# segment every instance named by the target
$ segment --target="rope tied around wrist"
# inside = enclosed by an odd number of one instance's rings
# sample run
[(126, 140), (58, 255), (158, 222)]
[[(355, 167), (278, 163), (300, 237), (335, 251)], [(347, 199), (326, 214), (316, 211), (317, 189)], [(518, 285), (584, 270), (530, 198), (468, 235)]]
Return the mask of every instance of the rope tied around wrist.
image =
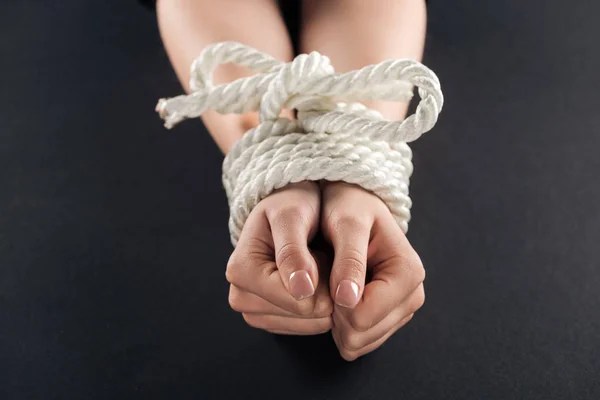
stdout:
[[(232, 42), (222, 42), (207, 47), (191, 66), (190, 94), (160, 100), (156, 108), (168, 129), (185, 119), (198, 117), (209, 108), (223, 114), (259, 111), (260, 124), (247, 132), (231, 149), (223, 162), (223, 181), (230, 208), (229, 226), (232, 244), (236, 245), (245, 222), (254, 207), (275, 190), (294, 182), (323, 180), (343, 181), (357, 185), (375, 194), (385, 202), (403, 231), (407, 232), (412, 202), (408, 193), (409, 179), (413, 170), (411, 149), (407, 144), (433, 128), (443, 105), (443, 96), (438, 78), (430, 69), (415, 61), (406, 59), (390, 60), (346, 73), (335, 73), (328, 57), (315, 52), (299, 55), (292, 62), (284, 63), (243, 44)], [(356, 101), (366, 100), (409, 101), (412, 97), (412, 86), (417, 87), (421, 99), (414, 114), (401, 121), (390, 121)], [(255, 75), (215, 86), (212, 82), (212, 71), (220, 64), (235, 63), (259, 72)], [(283, 109), (297, 109), (297, 119), (279, 118)]]

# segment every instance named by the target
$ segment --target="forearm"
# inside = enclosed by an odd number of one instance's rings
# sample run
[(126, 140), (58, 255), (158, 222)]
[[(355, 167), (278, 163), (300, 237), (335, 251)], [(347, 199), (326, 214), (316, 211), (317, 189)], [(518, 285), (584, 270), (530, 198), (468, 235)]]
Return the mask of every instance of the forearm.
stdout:
[[(208, 44), (224, 41), (238, 41), (263, 51), (283, 61), (291, 60), (293, 53), (291, 44), (277, 6), (273, 0), (157, 0), (157, 13), (161, 36), (168, 55), (175, 71), (185, 90), (189, 92), (189, 83), (190, 67), (193, 61)], [(257, 113), (250, 113), (243, 115), (222, 115), (212, 111), (207, 111), (202, 115), (202, 120), (217, 144), (225, 154), (243, 134), (246, 130), (256, 125), (258, 121)], [(229, 64), (220, 67), (215, 71), (214, 78), (216, 82), (228, 82), (251, 74), (247, 69)]]
[[(337, 72), (345, 72), (393, 58), (407, 58), (421, 60), (425, 40), (426, 20), (426, 8), (424, 0), (382, 0), (374, 1), (352, 0), (307, 0), (304, 4), (304, 22), (301, 40), (302, 52), (318, 51), (328, 56)], [(381, 101), (364, 102), (368, 106), (379, 111), (389, 119), (400, 119), (404, 117), (408, 105)]]

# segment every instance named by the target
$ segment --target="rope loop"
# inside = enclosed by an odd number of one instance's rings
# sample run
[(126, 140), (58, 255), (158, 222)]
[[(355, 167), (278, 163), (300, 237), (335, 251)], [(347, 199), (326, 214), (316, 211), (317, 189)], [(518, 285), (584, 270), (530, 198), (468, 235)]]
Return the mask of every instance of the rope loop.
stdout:
[[(412, 172), (412, 153), (407, 144), (433, 128), (443, 107), (443, 96), (438, 78), (430, 69), (415, 61), (406, 59), (390, 60), (346, 73), (336, 73), (328, 58), (316, 52), (298, 55), (292, 62), (283, 63), (253, 48), (234, 42), (222, 42), (207, 47), (191, 66), (190, 85), (192, 93), (158, 101), (157, 111), (169, 129), (183, 120), (198, 117), (208, 108), (224, 114), (259, 111), (260, 124), (247, 132), (232, 148), (223, 163), (223, 181), (230, 207), (229, 225), (232, 243), (236, 245), (245, 221), (254, 207), (270, 193), (291, 183), (307, 180), (343, 181), (359, 185), (380, 197), (387, 205), (403, 231), (407, 232), (412, 202), (408, 194), (409, 179)], [(420, 101), (414, 114), (401, 121), (390, 121), (358, 102), (367, 100), (410, 101), (413, 86), (417, 87)], [(256, 75), (217, 85), (212, 83), (212, 73), (217, 65), (233, 63), (258, 71)], [(296, 121), (279, 117), (283, 109), (298, 110)]]

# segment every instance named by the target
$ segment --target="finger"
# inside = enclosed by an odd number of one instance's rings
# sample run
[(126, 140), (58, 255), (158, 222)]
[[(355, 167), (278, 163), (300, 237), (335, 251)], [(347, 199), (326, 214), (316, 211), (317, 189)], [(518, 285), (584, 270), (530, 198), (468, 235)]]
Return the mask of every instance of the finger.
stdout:
[(297, 317), (297, 315), (281, 308), (267, 301), (252, 293), (243, 290), (234, 285), (230, 285), (229, 300), (230, 307), (237, 312), (249, 314), (258, 314), (265, 315), (265, 314), (289, 317)]
[(336, 328), (340, 330), (340, 336), (345, 348), (350, 351), (357, 351), (377, 341), (409, 316), (414, 314), (422, 304), (423, 294), (423, 290), (416, 290), (409, 298), (377, 324), (371, 328), (363, 332), (355, 330), (350, 323), (344, 313), (334, 312), (333, 317), (333, 321)]
[(271, 262), (266, 265), (255, 266), (252, 259), (237, 258), (229, 263), (227, 279), (230, 283), (240, 288), (261, 298), (275, 306), (297, 315), (308, 316), (312, 315), (319, 300), (315, 295), (301, 300), (296, 300), (287, 290), (283, 284), (281, 277), (274, 263)]
[(347, 361), (353, 361), (360, 357), (373, 351), (378, 348), (393, 335), (396, 331), (404, 326), (412, 319), (413, 315), (409, 315), (402, 320), (383, 336), (374, 342), (358, 350), (350, 350), (346, 348), (341, 337), (341, 333), (337, 328), (332, 329), (332, 336), (341, 356)]
[(247, 314), (273, 315), (277, 316), (303, 318), (320, 318), (332, 316), (332, 307), (327, 288), (318, 288), (317, 302), (312, 313), (305, 316), (293, 313), (277, 306), (267, 301), (252, 293), (244, 291), (234, 285), (230, 285), (229, 300), (230, 307), (235, 311)]
[(242, 232), (237, 247), (228, 261), (226, 277), (229, 283), (244, 291), (255, 295), (269, 303), (288, 312), (302, 316), (311, 316), (315, 313), (322, 314), (332, 312), (332, 306), (328, 290), (324, 290), (320, 284), (317, 288), (317, 295), (298, 301), (284, 287), (280, 274), (275, 264), (272, 260), (272, 251), (273, 247), (272, 236), (268, 228), (268, 221), (264, 214), (251, 214)]
[(311, 315), (316, 303), (313, 297), (298, 301), (290, 294), (284, 285), (273, 258), (274, 245), (267, 217), (264, 213), (251, 213), (242, 231), (237, 245), (228, 262), (226, 276), (228, 282), (245, 291), (253, 294), (276, 306), (292, 313), (307, 316)]
[(420, 259), (396, 223), (390, 217), (389, 221), (376, 221), (369, 250), (369, 259), (371, 270), (371, 281), (366, 285), (361, 301), (348, 317), (355, 330), (360, 331), (365, 331), (382, 321), (386, 316), (406, 300), (422, 283), (425, 278), (425, 271)]
[(308, 241), (313, 227), (316, 213), (312, 208), (304, 205), (291, 205), (267, 216), (269, 221), (272, 234), (275, 252), (275, 261), (286, 290), (297, 300), (301, 300), (313, 295), (318, 282), (318, 272), (316, 263), (308, 248)]
[(274, 333), (300, 335), (314, 335), (324, 333), (331, 329), (331, 317), (318, 318), (312, 319), (293, 318), (270, 315), (242, 314), (247, 324), (253, 327)]
[(329, 227), (327, 235), (333, 246), (335, 255), (330, 278), (331, 295), (337, 305), (347, 308), (354, 308), (361, 298), (365, 282), (366, 273), (367, 251), (369, 243), (370, 227), (368, 223), (360, 218), (349, 215), (339, 217), (332, 215), (328, 223)]

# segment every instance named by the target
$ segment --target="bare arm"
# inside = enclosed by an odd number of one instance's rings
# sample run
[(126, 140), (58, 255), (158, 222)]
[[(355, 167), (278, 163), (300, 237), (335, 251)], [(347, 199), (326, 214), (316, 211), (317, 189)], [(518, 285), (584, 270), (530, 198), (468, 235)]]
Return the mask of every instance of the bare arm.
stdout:
[[(283, 61), (292, 60), (293, 50), (285, 26), (281, 18), (276, 2), (271, 0), (157, 0), (157, 12), (160, 31), (165, 48), (176, 73), (184, 88), (189, 91), (189, 77), (190, 65), (206, 46), (214, 42), (227, 41), (238, 41), (261, 50)], [(227, 153), (235, 141), (241, 137), (244, 132), (258, 123), (257, 113), (250, 113), (243, 115), (221, 115), (213, 111), (208, 111), (202, 116), (203, 122), (222, 151)], [(245, 68), (229, 65), (219, 67), (214, 75), (216, 81), (221, 82), (233, 81), (250, 73)]]
[[(306, 335), (327, 332), (331, 327), (332, 301), (328, 294), (327, 281), (319, 278), (317, 263), (308, 248), (309, 240), (317, 229), (320, 206), (320, 194), (318, 186), (312, 182), (299, 182), (282, 188), (261, 201), (252, 211), (244, 227), (239, 241), (228, 263), (226, 277), (230, 284), (229, 302), (233, 310), (239, 312), (250, 326), (277, 333)], [(293, 50), (275, 0), (159, 0), (157, 6), (160, 30), (168, 55), (183, 86), (189, 91), (188, 81), (190, 65), (206, 46), (214, 42), (237, 41), (253, 47), (285, 62), (292, 61)], [(246, 130), (259, 124), (257, 113), (240, 116), (235, 114), (223, 115), (213, 112), (204, 112), (202, 119), (219, 147), (226, 153)], [(231, 81), (246, 75), (250, 71), (230, 65), (219, 67), (213, 76), (217, 82)]]
[[(358, 187), (342, 182), (328, 182), (323, 185), (321, 229), (326, 239), (331, 242), (335, 255), (330, 276), (331, 297), (336, 301), (333, 314), (332, 336), (345, 360), (353, 360), (377, 348), (408, 322), (424, 302), (423, 282), (425, 274), (421, 261), (384, 203), (376, 196)], [(303, 53), (315, 50), (328, 55), (337, 72), (348, 71), (393, 58), (409, 58), (419, 60), (422, 54), (425, 34), (426, 12), (424, 0), (383, 0), (373, 1), (351, 0), (307, 0), (304, 5), (305, 25), (301, 40)], [(369, 102), (368, 106), (379, 111), (389, 119), (402, 119), (406, 111), (406, 104), (387, 102)], [(367, 281), (367, 264), (371, 272), (371, 280)]]
[[(304, 0), (304, 25), (301, 40), (302, 52), (318, 51), (328, 56), (337, 72), (345, 72), (393, 58), (407, 58), (421, 60), (424, 45), (426, 25), (426, 8), (424, 0), (382, 0), (374, 1), (352, 0)], [(398, 103), (370, 102), (368, 106), (379, 111), (389, 119), (401, 119), (406, 112), (407, 105)]]

